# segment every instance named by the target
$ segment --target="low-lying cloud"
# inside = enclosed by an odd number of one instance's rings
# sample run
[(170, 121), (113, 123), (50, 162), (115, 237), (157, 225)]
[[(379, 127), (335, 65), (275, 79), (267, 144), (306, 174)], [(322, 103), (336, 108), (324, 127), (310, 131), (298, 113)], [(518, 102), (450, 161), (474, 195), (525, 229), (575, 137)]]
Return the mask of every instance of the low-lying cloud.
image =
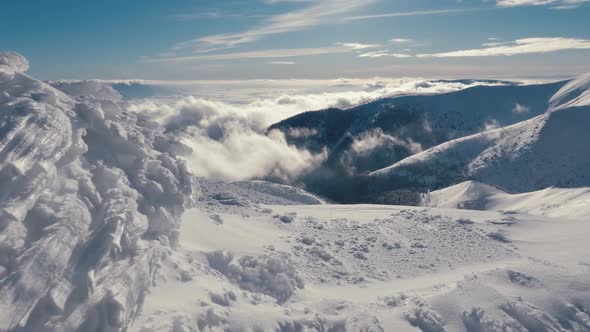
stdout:
[[(428, 94), (454, 91), (481, 84), (497, 84), (488, 82), (480, 83), (416, 80), (392, 80), (388, 79), (354, 80), (341, 79), (333, 82), (341, 89), (348, 87), (351, 91), (300, 94), (294, 93), (280, 95), (276, 97), (259, 97), (247, 102), (234, 102), (216, 101), (201, 97), (191, 96), (179, 97), (175, 99), (145, 99), (133, 101), (129, 107), (130, 111), (148, 114), (165, 127), (167, 131), (177, 133), (184, 143), (193, 148), (193, 154), (187, 158), (195, 175), (226, 180), (240, 180), (270, 177), (287, 182), (293, 182), (301, 175), (312, 170), (323, 163), (327, 157), (327, 151), (315, 153), (290, 145), (283, 132), (277, 131), (266, 132), (269, 126), (279, 121), (306, 111), (323, 109), (331, 107), (346, 108), (365, 103), (382, 97), (409, 94)], [(408, 149), (417, 151), (421, 148), (412, 142), (402, 142), (382, 133), (373, 133), (352, 145), (353, 155), (363, 155), (378, 148), (382, 144), (391, 143), (407, 146)], [(305, 137), (317, 134), (313, 128), (304, 131), (291, 131), (286, 134), (290, 137)]]
[(174, 102), (160, 101), (155, 100), (138, 103), (131, 106), (132, 111), (150, 114), (165, 126), (166, 130), (177, 133), (184, 143), (193, 149), (193, 153), (187, 158), (195, 175), (228, 180), (242, 180), (269, 176), (286, 181), (290, 181), (307, 169), (322, 162), (325, 158), (325, 153), (313, 154), (305, 150), (301, 150), (287, 143), (283, 133), (277, 131), (265, 132), (268, 125), (275, 119), (289, 114), (287, 110), (282, 109), (281, 115), (276, 115), (271, 112), (262, 112), (262, 105), (250, 105), (250, 109), (194, 97), (186, 97)]

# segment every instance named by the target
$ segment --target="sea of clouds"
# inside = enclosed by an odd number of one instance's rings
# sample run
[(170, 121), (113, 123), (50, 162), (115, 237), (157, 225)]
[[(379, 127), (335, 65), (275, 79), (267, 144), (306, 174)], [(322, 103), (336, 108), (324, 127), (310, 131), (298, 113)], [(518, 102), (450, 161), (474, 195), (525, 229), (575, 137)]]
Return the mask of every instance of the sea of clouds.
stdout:
[[(267, 131), (270, 125), (303, 112), (335, 107), (345, 109), (380, 98), (411, 94), (432, 94), (456, 91), (473, 86), (501, 84), (496, 82), (448, 81), (417, 79), (391, 79), (374, 78), (368, 79), (216, 81), (167, 82), (159, 81), (141, 81), (99, 82), (109, 84), (126, 97), (129, 111), (148, 115), (164, 126), (167, 131), (176, 133), (184, 143), (192, 148), (193, 152), (187, 157), (195, 175), (226, 180), (240, 180), (269, 177), (291, 183), (303, 173), (321, 164), (327, 157), (327, 152), (313, 153), (289, 145), (283, 133), (278, 131)], [(365, 144), (377, 144), (375, 140), (391, 139), (377, 134), (353, 145), (352, 153), (358, 154)], [(87, 82), (88, 86), (95, 90), (101, 87)], [(67, 82), (55, 82), (54, 84), (72, 84)]]

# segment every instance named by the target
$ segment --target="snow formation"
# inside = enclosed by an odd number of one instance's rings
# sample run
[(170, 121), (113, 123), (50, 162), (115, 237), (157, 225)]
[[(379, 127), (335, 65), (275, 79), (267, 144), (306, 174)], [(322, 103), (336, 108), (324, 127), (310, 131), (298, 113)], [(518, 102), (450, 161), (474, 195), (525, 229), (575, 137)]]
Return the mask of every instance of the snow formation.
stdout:
[[(0, 274), (0, 330), (51, 331), (68, 330), (105, 331), (126, 329), (135, 318), (148, 289), (152, 286), (154, 274), (160, 261), (177, 242), (179, 217), (192, 200), (192, 177), (186, 163), (176, 157), (179, 144), (148, 119), (124, 111), (115, 99), (104, 100), (96, 94), (73, 97), (25, 74), (28, 67), (26, 59), (15, 53), (1, 53), (0, 58)], [(117, 94), (111, 90), (110, 97)]]

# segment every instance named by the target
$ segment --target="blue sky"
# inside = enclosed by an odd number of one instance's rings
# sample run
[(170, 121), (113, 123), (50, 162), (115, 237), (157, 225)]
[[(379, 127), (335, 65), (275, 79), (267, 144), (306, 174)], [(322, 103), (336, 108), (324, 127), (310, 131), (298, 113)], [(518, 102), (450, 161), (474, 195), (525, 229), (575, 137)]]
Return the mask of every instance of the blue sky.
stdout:
[(126, 79), (133, 78), (175, 80), (281, 78), (390, 77), (411, 76), (436, 77), (513, 77), (574, 75), (590, 71), (590, 0), (250, 0), (103, 0), (99, 1), (59, 0), (4, 0), (0, 14), (0, 49), (17, 51), (25, 55), (32, 64), (31, 73), (44, 79)]

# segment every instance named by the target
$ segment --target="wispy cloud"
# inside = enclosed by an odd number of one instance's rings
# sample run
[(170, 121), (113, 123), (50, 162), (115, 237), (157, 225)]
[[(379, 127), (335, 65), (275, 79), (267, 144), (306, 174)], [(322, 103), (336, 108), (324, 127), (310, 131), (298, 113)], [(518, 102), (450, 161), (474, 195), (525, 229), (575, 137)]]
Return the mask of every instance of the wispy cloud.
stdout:
[(335, 43), (336, 46), (338, 46), (351, 49), (352, 50), (361, 50), (379, 47), (381, 45), (377, 44), (372, 44), (352, 43), (346, 43), (338, 42), (340, 43)]
[(266, 64), (275, 65), (294, 65), (297, 63), (290, 61), (272, 61), (270, 62), (266, 62)]
[[(474, 57), (497, 56), (509, 56), (522, 54), (541, 53), (569, 50), (590, 49), (590, 40), (570, 38), (553, 37), (551, 38), (526, 38), (500, 44), (500, 45), (493, 44), (491, 46), (475, 49), (460, 50), (456, 51), (430, 54), (419, 54), (417, 57), (425, 58), (430, 57)], [(489, 42), (487, 45), (491, 45)]]
[(349, 21), (364, 20), (384, 18), (401, 17), (421, 16), (438, 15), (450, 14), (465, 13), (480, 11), (490, 10), (492, 8), (455, 8), (453, 9), (427, 10), (419, 11), (396, 12), (357, 16), (351, 16), (343, 18), (344, 21)]
[(413, 41), (412, 39), (402, 38), (394, 38), (390, 40), (390, 42), (397, 43), (409, 43)]
[[(172, 63), (185, 62), (206, 61), (235, 60), (269, 58), (283, 58), (335, 54), (357, 52), (361, 52), (373, 48), (381, 46), (378, 44), (350, 43), (338, 42), (332, 46), (313, 48), (274, 49), (216, 54), (209, 54), (209, 51), (218, 51), (216, 50), (210, 50), (197, 52), (197, 54), (185, 56), (176, 56), (172, 54), (169, 56), (164, 56), (152, 58), (145, 58), (143, 62), (152, 63)], [(288, 64), (284, 61), (273, 61), (268, 64)], [(382, 56), (394, 56), (388, 54)], [(223, 51), (224, 48), (218, 49)]]
[(179, 21), (186, 21), (207, 20), (218, 19), (222, 18), (243, 17), (263, 17), (259, 14), (255, 15), (254, 14), (234, 13), (230, 13), (219, 11), (199, 11), (201, 12), (184, 13), (172, 15), (172, 18)]
[(379, 51), (370, 52), (364, 53), (359, 55), (359, 57), (364, 58), (380, 58), (385, 57), (404, 58), (408, 58), (412, 56), (407, 54), (391, 53), (390, 51), (386, 50), (381, 50)]
[(188, 62), (205, 61), (228, 60), (256, 59), (277, 58), (283, 58), (309, 56), (329, 54), (345, 53), (349, 53), (350, 49), (339, 47), (326, 47), (322, 48), (305, 48), (283, 49), (262, 50), (256, 51), (239, 52), (219, 54), (196, 55), (190, 56), (151, 58), (143, 60), (147, 63), (175, 63)]
[[(352, 12), (376, 1), (377, 0), (327, 0), (305, 1), (295, 1), (291, 0), (291, 2), (311, 2), (312, 4), (301, 9), (274, 16), (267, 19), (258, 27), (237, 33), (219, 34), (206, 36), (178, 44), (184, 47), (202, 47), (206, 48), (217, 47), (231, 47), (256, 41), (269, 35), (301, 30), (332, 22), (339, 16)], [(286, 0), (275, 0), (266, 3), (284, 2)]]
[(585, 3), (590, 2), (590, 0), (496, 0), (497, 5), (501, 7), (508, 7), (531, 6), (550, 6), (554, 9), (571, 9), (576, 8)]

